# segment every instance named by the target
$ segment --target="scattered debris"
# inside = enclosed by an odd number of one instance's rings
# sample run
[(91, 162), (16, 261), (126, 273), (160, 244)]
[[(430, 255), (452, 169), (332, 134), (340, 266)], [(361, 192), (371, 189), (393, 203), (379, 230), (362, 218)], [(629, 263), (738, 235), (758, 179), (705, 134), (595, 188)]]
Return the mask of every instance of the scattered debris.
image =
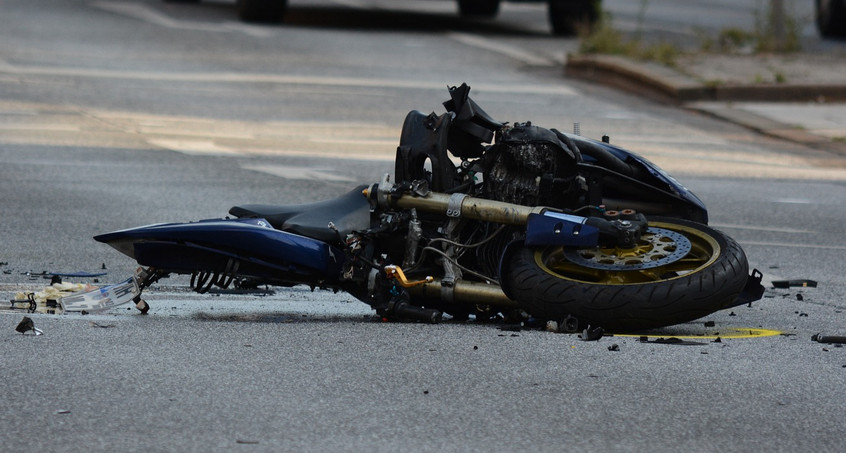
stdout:
[(91, 312), (105, 310), (130, 302), (135, 302), (136, 308), (145, 314), (149, 309), (149, 305), (139, 297), (140, 290), (134, 276), (118, 284), (102, 286), (80, 283), (63, 282), (60, 276), (53, 276), (51, 284), (36, 292), (16, 292), (14, 298), (10, 300), (12, 309), (24, 309), (31, 313), (35, 312), (56, 313), (60, 307), (62, 312)]
[(250, 440), (238, 439), (236, 441), (237, 444), (248, 444), (252, 445), (259, 444), (259, 442), (254, 440)]
[(92, 278), (107, 275), (107, 272), (50, 272), (46, 271), (38, 272), (29, 271), (22, 274), (27, 276), (32, 279), (39, 277), (52, 280), (58, 277), (60, 280), (62, 277), (79, 278)]
[(693, 341), (685, 340), (675, 337), (663, 338), (659, 338), (650, 341), (648, 337), (644, 336), (640, 337), (640, 343), (668, 344), (677, 345), (705, 345), (706, 343), (697, 342)]
[(705, 327), (714, 327), (715, 325), (715, 321), (706, 321), (704, 324)]
[(37, 307), (37, 303), (32, 292), (24, 295), (26, 297), (18, 299), (18, 295), (13, 299), (10, 300), (11, 306), (10, 308), (15, 309), (26, 309), (28, 312), (33, 313), (35, 312)]
[(91, 286), (87, 286), (83, 292), (78, 292), (58, 298), (65, 312), (99, 311), (115, 307), (130, 302), (136, 302), (136, 307), (145, 314), (149, 310), (149, 306), (144, 300), (140, 298), (140, 289), (138, 283), (134, 277), (131, 277), (120, 283), (103, 287)]
[(115, 324), (100, 324), (96, 322), (92, 321), (89, 321), (89, 325), (90, 327), (107, 328), (111, 328), (115, 327)]
[(26, 335), (32, 332), (32, 335), (42, 335), (44, 332), (34, 326), (34, 323), (31, 318), (25, 316), (16, 327), (16, 331), (22, 334)]
[(586, 341), (594, 341), (598, 340), (603, 337), (604, 333), (604, 329), (601, 327), (592, 328), (589, 324), (582, 332), (579, 336), (581, 340)]
[(619, 345), (615, 343), (608, 347), (608, 350), (611, 351), (620, 351), (620, 349)]
[(761, 283), (763, 279), (763, 274), (757, 269), (753, 269), (753, 270), (743, 289), (734, 302), (723, 308), (730, 308), (746, 304), (747, 306), (751, 307), (753, 302), (761, 299), (764, 294), (765, 289)]
[(85, 291), (92, 289), (91, 285), (69, 283), (60, 281), (51, 284), (40, 291), (32, 293), (17, 292), (12, 303), (17, 303), (32, 300), (38, 303), (46, 305), (51, 300), (54, 304), (63, 297), (76, 292)]
[(502, 331), (515, 332), (519, 332), (523, 330), (522, 326), (518, 325), (504, 325), (498, 327), (498, 330)]
[(61, 409), (56, 411), (56, 414), (59, 415), (71, 414), (71, 410), (63, 409)]
[(817, 282), (812, 280), (788, 280), (772, 281), (773, 288), (805, 287), (817, 287)]
[(544, 330), (555, 333), (580, 333), (579, 324), (579, 320), (571, 315), (569, 315), (561, 321), (550, 320), (545, 322)]
[(812, 335), (811, 340), (817, 342), (821, 343), (834, 344), (846, 344), (846, 336), (825, 336), (820, 333), (816, 333), (818, 334)]

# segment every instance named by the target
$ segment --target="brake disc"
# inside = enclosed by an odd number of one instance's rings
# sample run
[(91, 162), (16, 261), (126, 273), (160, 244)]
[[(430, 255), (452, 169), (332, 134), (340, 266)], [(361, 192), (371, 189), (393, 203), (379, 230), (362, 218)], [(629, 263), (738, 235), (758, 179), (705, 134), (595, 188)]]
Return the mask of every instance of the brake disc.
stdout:
[(648, 269), (664, 266), (682, 259), (691, 251), (691, 243), (685, 236), (677, 232), (661, 228), (650, 227), (642, 236), (636, 247), (629, 249), (600, 247), (587, 249), (564, 249), (564, 256), (573, 263), (589, 268), (613, 271), (624, 271)]

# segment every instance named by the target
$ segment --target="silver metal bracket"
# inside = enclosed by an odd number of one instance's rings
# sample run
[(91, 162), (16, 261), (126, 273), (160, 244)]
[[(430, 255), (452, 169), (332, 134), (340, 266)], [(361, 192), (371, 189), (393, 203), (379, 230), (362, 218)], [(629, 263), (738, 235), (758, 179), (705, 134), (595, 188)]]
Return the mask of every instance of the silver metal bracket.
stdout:
[(449, 197), (446, 214), (449, 218), (450, 217), (456, 218), (461, 216), (461, 207), (464, 200), (467, 195), (463, 193), (454, 193)]

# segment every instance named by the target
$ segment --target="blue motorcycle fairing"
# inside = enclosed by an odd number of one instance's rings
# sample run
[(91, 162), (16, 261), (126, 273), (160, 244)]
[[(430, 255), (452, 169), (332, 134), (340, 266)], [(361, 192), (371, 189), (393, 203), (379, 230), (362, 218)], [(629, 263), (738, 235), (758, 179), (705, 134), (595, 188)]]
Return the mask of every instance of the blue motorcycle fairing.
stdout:
[[(305, 274), (318, 274), (332, 278), (337, 277), (345, 260), (343, 252), (327, 243), (314, 239), (273, 229), (265, 219), (210, 219), (187, 223), (169, 223), (144, 226), (98, 235), (93, 239), (107, 244), (144, 265), (175, 271), (212, 270), (222, 270), (231, 258), (248, 265), (240, 270), (243, 274), (251, 266), (257, 269), (262, 269), (261, 273), (291, 272)], [(280, 279), (285, 276), (277, 275)]]
[(702, 222), (707, 224), (707, 209), (701, 199), (665, 171), (647, 159), (631, 151), (606, 143), (576, 135), (568, 134), (563, 134), (570, 138), (580, 149), (584, 148), (586, 152), (582, 153), (583, 161), (587, 163), (596, 163), (597, 159), (590, 155), (590, 147), (597, 147), (609, 153), (627, 165), (635, 165), (643, 169), (658, 182), (664, 185), (672, 194), (697, 208), (703, 217)]
[(599, 235), (599, 229), (584, 223), (588, 220), (584, 217), (550, 211), (546, 211), (541, 214), (529, 214), (526, 229), (525, 246), (542, 246), (553, 245), (587, 247), (598, 245)]

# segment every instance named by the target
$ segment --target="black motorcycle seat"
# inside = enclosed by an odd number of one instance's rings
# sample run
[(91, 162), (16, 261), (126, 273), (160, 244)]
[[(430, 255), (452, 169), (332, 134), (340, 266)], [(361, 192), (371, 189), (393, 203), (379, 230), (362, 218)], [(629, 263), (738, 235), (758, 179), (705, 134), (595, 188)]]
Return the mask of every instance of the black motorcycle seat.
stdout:
[[(264, 218), (276, 229), (332, 243), (344, 238), (350, 232), (358, 230), (364, 230), (370, 227), (370, 204), (361, 192), (368, 186), (362, 185), (338, 198), (305, 204), (291, 205), (250, 204), (232, 207), (228, 213), (239, 218)], [(340, 236), (328, 226), (331, 221), (342, 235)]]

